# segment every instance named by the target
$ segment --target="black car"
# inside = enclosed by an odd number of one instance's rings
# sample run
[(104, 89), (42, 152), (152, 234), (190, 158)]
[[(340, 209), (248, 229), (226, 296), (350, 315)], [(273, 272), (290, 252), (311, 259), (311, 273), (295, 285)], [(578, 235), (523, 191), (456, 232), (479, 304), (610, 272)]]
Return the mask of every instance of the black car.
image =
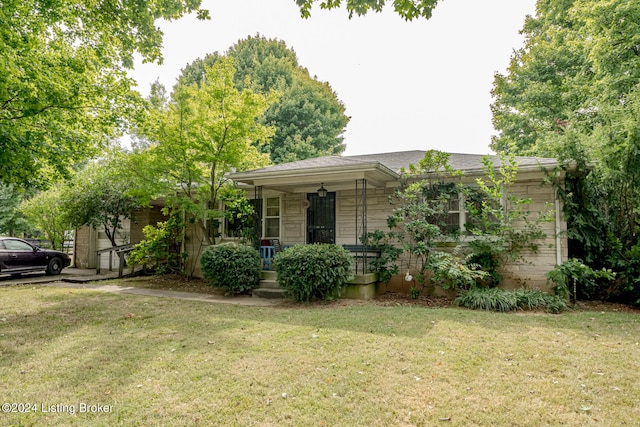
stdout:
[(71, 263), (71, 259), (66, 253), (53, 250), (40, 248), (31, 244), (24, 240), (12, 237), (0, 237), (0, 274), (7, 274), (18, 275), (23, 273), (43, 271), (48, 275), (56, 275), (60, 274), (63, 268), (68, 267)]

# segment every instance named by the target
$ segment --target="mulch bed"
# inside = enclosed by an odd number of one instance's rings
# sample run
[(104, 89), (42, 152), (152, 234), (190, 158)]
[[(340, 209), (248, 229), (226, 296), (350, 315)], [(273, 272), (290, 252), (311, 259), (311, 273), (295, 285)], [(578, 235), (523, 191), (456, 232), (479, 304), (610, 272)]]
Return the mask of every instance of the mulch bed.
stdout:
[[(215, 295), (223, 295), (223, 290), (208, 285), (205, 280), (196, 278), (188, 279), (178, 275), (157, 275), (153, 276), (141, 276), (132, 278), (122, 279), (122, 285), (127, 286), (127, 282), (146, 288), (178, 291), (193, 292)], [(370, 301), (352, 300), (341, 299), (336, 301), (310, 303), (314, 305), (341, 306), (364, 304), (373, 304), (383, 306), (417, 306), (431, 308), (444, 308), (457, 307), (452, 297), (419, 296), (412, 300), (408, 294), (393, 292), (387, 292)], [(578, 301), (574, 310), (601, 312), (624, 312), (640, 314), (640, 308), (618, 303), (595, 301)]]

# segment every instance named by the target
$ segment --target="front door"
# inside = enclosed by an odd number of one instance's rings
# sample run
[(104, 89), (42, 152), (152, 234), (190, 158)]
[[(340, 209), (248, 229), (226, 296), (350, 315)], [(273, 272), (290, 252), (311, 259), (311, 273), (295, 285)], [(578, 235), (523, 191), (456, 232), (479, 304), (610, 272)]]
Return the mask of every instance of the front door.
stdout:
[(316, 193), (307, 193), (307, 199), (309, 202), (309, 206), (307, 210), (307, 244), (320, 243), (335, 243), (335, 192), (329, 192), (325, 197), (321, 197)]

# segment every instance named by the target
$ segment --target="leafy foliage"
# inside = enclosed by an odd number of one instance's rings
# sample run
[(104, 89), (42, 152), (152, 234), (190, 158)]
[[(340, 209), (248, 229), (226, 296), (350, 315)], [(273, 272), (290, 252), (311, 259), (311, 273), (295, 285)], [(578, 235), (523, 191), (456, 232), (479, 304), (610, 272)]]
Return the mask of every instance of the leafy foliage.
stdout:
[(201, 266), (206, 279), (208, 279), (212, 285), (223, 288), (226, 294), (243, 294), (248, 293), (259, 286), (261, 268), (262, 268), (259, 251), (252, 247), (243, 245), (222, 244), (208, 247), (203, 251), (201, 258)]
[(258, 248), (260, 244), (260, 221), (254, 204), (254, 200), (248, 200), (246, 191), (232, 186), (226, 186), (221, 195), (221, 199), (224, 204), (224, 215), (227, 222), (227, 236), (240, 237), (244, 243), (251, 245)]
[(272, 162), (280, 163), (327, 155), (334, 155), (342, 153), (345, 147), (342, 136), (349, 119), (345, 114), (345, 108), (329, 85), (311, 77), (306, 69), (300, 66), (295, 52), (287, 47), (284, 41), (257, 36), (237, 41), (224, 56), (214, 52), (187, 65), (180, 76), (180, 84), (200, 84), (204, 81), (205, 69), (227, 58), (233, 59), (236, 65), (236, 69), (233, 80), (238, 90), (250, 89), (257, 93), (278, 92), (278, 99), (270, 105), (260, 119), (261, 123), (274, 129), (275, 133), (268, 144), (255, 146), (263, 153), (268, 153)]
[[(134, 246), (133, 250), (129, 253), (129, 263), (132, 265), (142, 265), (152, 269), (155, 272), (159, 274), (174, 273), (183, 273), (183, 262), (186, 255), (181, 253), (181, 242), (183, 241), (185, 225), (178, 210), (171, 210), (168, 221), (159, 222), (155, 225), (148, 225), (143, 228), (144, 239)], [(166, 214), (167, 208), (164, 209)]]
[(83, 170), (76, 174), (62, 196), (63, 208), (68, 219), (73, 226), (87, 225), (93, 227), (102, 229), (113, 246), (118, 246), (117, 239), (122, 228), (123, 220), (130, 218), (134, 209), (141, 206), (141, 201), (131, 195), (132, 183), (127, 179), (121, 166), (118, 153), (104, 159), (100, 162), (87, 164)]
[(599, 270), (594, 270), (580, 260), (575, 258), (571, 258), (556, 267), (547, 274), (547, 279), (554, 283), (553, 289), (555, 293), (565, 299), (571, 299), (575, 301), (578, 299), (584, 299), (589, 300), (603, 298), (605, 290), (609, 282), (615, 278), (615, 274), (610, 270), (605, 269)]
[(448, 163), (448, 154), (432, 150), (425, 155), (418, 165), (411, 165), (408, 171), (403, 171), (400, 186), (389, 199), (394, 209), (386, 221), (390, 232), (376, 231), (367, 234), (367, 245), (382, 248), (382, 257), (372, 263), (372, 268), (380, 274), (381, 281), (389, 280), (393, 274), (397, 274), (399, 269), (417, 282), (420, 291), (428, 285), (439, 284), (446, 288), (451, 287), (459, 287), (464, 288), (484, 276), (483, 272), (477, 271), (474, 265), (468, 265), (464, 257), (458, 249), (447, 251), (438, 247), (444, 242), (457, 242), (460, 234), (459, 228), (448, 226), (447, 219), (451, 202), (458, 202), (461, 186), (455, 183), (455, 179), (461, 176), (460, 172), (453, 169)]
[(369, 245), (380, 249), (380, 257), (376, 257), (369, 260), (369, 267), (371, 271), (378, 273), (380, 282), (388, 283), (394, 275), (399, 273), (399, 267), (397, 261), (403, 252), (401, 248), (396, 245), (393, 239), (393, 234), (378, 230), (368, 233), (363, 240)]
[(342, 293), (343, 288), (352, 276), (353, 257), (343, 247), (333, 244), (316, 244), (312, 245), (295, 245), (276, 255), (274, 262), (279, 284), (295, 301), (309, 301), (314, 299), (331, 300), (339, 297)]
[[(429, 19), (439, 0), (394, 0), (393, 5), (395, 12), (399, 14), (404, 19), (410, 21), (421, 17)], [(366, 14), (370, 11), (377, 12), (381, 12), (386, 2), (385, 0), (350, 0), (345, 2), (348, 13), (350, 18), (355, 14), (359, 16)], [(342, 0), (295, 0), (300, 8), (301, 15), (306, 18), (310, 17), (311, 8), (314, 4), (319, 2), (321, 9), (331, 9), (338, 8), (342, 5)]]
[(0, 52), (3, 59), (0, 63), (0, 165), (0, 180), (26, 187), (45, 187), (58, 179), (70, 175), (69, 166), (97, 154), (114, 137), (119, 135), (142, 105), (125, 71), (133, 65), (133, 57), (137, 52), (145, 61), (160, 61), (162, 34), (155, 22), (160, 19), (176, 19), (191, 11), (206, 19), (207, 12), (199, 9), (200, 0), (177, 1), (169, 0), (161, 3), (125, 1), (121, 2), (104, 1), (98, 3), (81, 0), (58, 2), (28, 0), (24, 1), (4, 1), (0, 10)]
[(47, 240), (50, 242), (52, 249), (62, 250), (65, 238), (65, 233), (72, 229), (71, 221), (64, 205), (64, 195), (68, 188), (66, 185), (52, 187), (48, 190), (37, 193), (32, 197), (23, 201), (19, 207), (18, 211), (24, 215), (33, 226), (42, 231)]
[(638, 244), (623, 252), (623, 256), (619, 258), (614, 266), (619, 273), (619, 278), (608, 290), (608, 294), (612, 299), (629, 303), (640, 307), (640, 244)]
[(138, 153), (130, 157), (131, 165), (140, 165), (135, 170), (150, 192), (167, 196), (172, 206), (178, 206), (194, 218), (208, 240), (213, 243), (218, 231), (215, 225), (224, 215), (219, 210), (220, 192), (228, 182), (226, 174), (232, 170), (240, 171), (267, 165), (269, 161), (268, 157), (257, 150), (256, 146), (267, 143), (274, 130), (258, 123), (257, 119), (262, 115), (272, 99), (247, 89), (239, 91), (232, 82), (235, 69), (233, 59), (223, 59), (205, 69), (206, 78), (202, 84), (177, 85), (169, 101), (163, 98), (163, 90), (157, 85), (149, 102), (155, 108), (137, 133), (144, 138)]
[(517, 179), (517, 161), (514, 155), (499, 154), (500, 164), (496, 169), (490, 156), (483, 158), (483, 168), (485, 177), (476, 179), (477, 188), (465, 188), (466, 207), (469, 213), (468, 223), (466, 225), (468, 231), (474, 238), (468, 242), (472, 252), (470, 262), (481, 266), (490, 276), (489, 285), (496, 286), (501, 282), (503, 269), (507, 263), (517, 261), (526, 262), (525, 253), (538, 253), (540, 241), (547, 236), (542, 227), (543, 223), (551, 221), (553, 212), (548, 206), (546, 211), (533, 214), (528, 207), (533, 201), (529, 198), (522, 198), (511, 190)]
[(0, 181), (0, 235), (5, 235), (14, 236), (27, 231), (30, 227), (25, 217), (18, 209), (25, 196), (24, 191), (11, 184), (5, 184)]
[(472, 309), (503, 312), (507, 312), (517, 310), (542, 310), (553, 313), (561, 312), (567, 308), (566, 304), (562, 298), (545, 292), (521, 289), (510, 291), (498, 288), (473, 288), (460, 294), (456, 299), (456, 304)]
[(431, 283), (441, 285), (443, 289), (447, 289), (452, 288), (458, 290), (468, 290), (486, 278), (488, 274), (480, 268), (482, 266), (472, 263), (469, 256), (462, 256), (460, 253), (460, 247), (456, 247), (452, 252), (436, 251), (432, 254), (431, 264), (432, 272)]
[(639, 243), (637, 213), (640, 208), (640, 159), (638, 155), (640, 144), (640, 61), (637, 23), (640, 16), (640, 3), (621, 0), (550, 1), (539, 0), (536, 16), (528, 19), (523, 30), (526, 39), (525, 47), (514, 54), (507, 75), (496, 75), (493, 93), (496, 100), (493, 106), (494, 124), (499, 133), (493, 142), (494, 149), (519, 154), (529, 154), (559, 157), (568, 173), (565, 188), (559, 187), (558, 192), (563, 201), (568, 228), (570, 256), (579, 258), (595, 270), (606, 268), (620, 272), (615, 286), (634, 286), (634, 276), (624, 277), (628, 258), (628, 250)]

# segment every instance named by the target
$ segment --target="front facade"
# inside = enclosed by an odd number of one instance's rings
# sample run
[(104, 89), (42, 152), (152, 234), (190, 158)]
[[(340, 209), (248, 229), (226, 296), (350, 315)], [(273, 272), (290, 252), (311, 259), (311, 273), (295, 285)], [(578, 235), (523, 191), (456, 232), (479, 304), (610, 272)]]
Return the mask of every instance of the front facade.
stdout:
[[(330, 243), (342, 245), (359, 245), (361, 236), (377, 229), (387, 231), (386, 221), (391, 212), (389, 197), (399, 184), (400, 169), (419, 162), (425, 154), (424, 150), (356, 156), (329, 156), (273, 166), (257, 170), (232, 174), (231, 179), (248, 186), (249, 196), (259, 200), (263, 239), (275, 239), (283, 245)], [(556, 164), (554, 159), (547, 159), (522, 157), (518, 159), (518, 180), (511, 190), (520, 197), (531, 199), (532, 203), (528, 208), (534, 215), (550, 207), (555, 211), (553, 220), (542, 225), (548, 237), (540, 245), (539, 252), (526, 255), (527, 261), (507, 266), (504, 276), (504, 285), (508, 287), (525, 286), (546, 289), (546, 273), (567, 258), (566, 226), (561, 214), (562, 210), (552, 185), (543, 185), (544, 171), (552, 169)], [(476, 178), (482, 176), (482, 155), (450, 154), (449, 165), (464, 172), (463, 183), (473, 184)], [(463, 228), (466, 221), (464, 204), (460, 203), (449, 212), (449, 219)], [(391, 286), (401, 286), (401, 277), (392, 281)], [(499, 158), (493, 158), (495, 165), (499, 166)]]

